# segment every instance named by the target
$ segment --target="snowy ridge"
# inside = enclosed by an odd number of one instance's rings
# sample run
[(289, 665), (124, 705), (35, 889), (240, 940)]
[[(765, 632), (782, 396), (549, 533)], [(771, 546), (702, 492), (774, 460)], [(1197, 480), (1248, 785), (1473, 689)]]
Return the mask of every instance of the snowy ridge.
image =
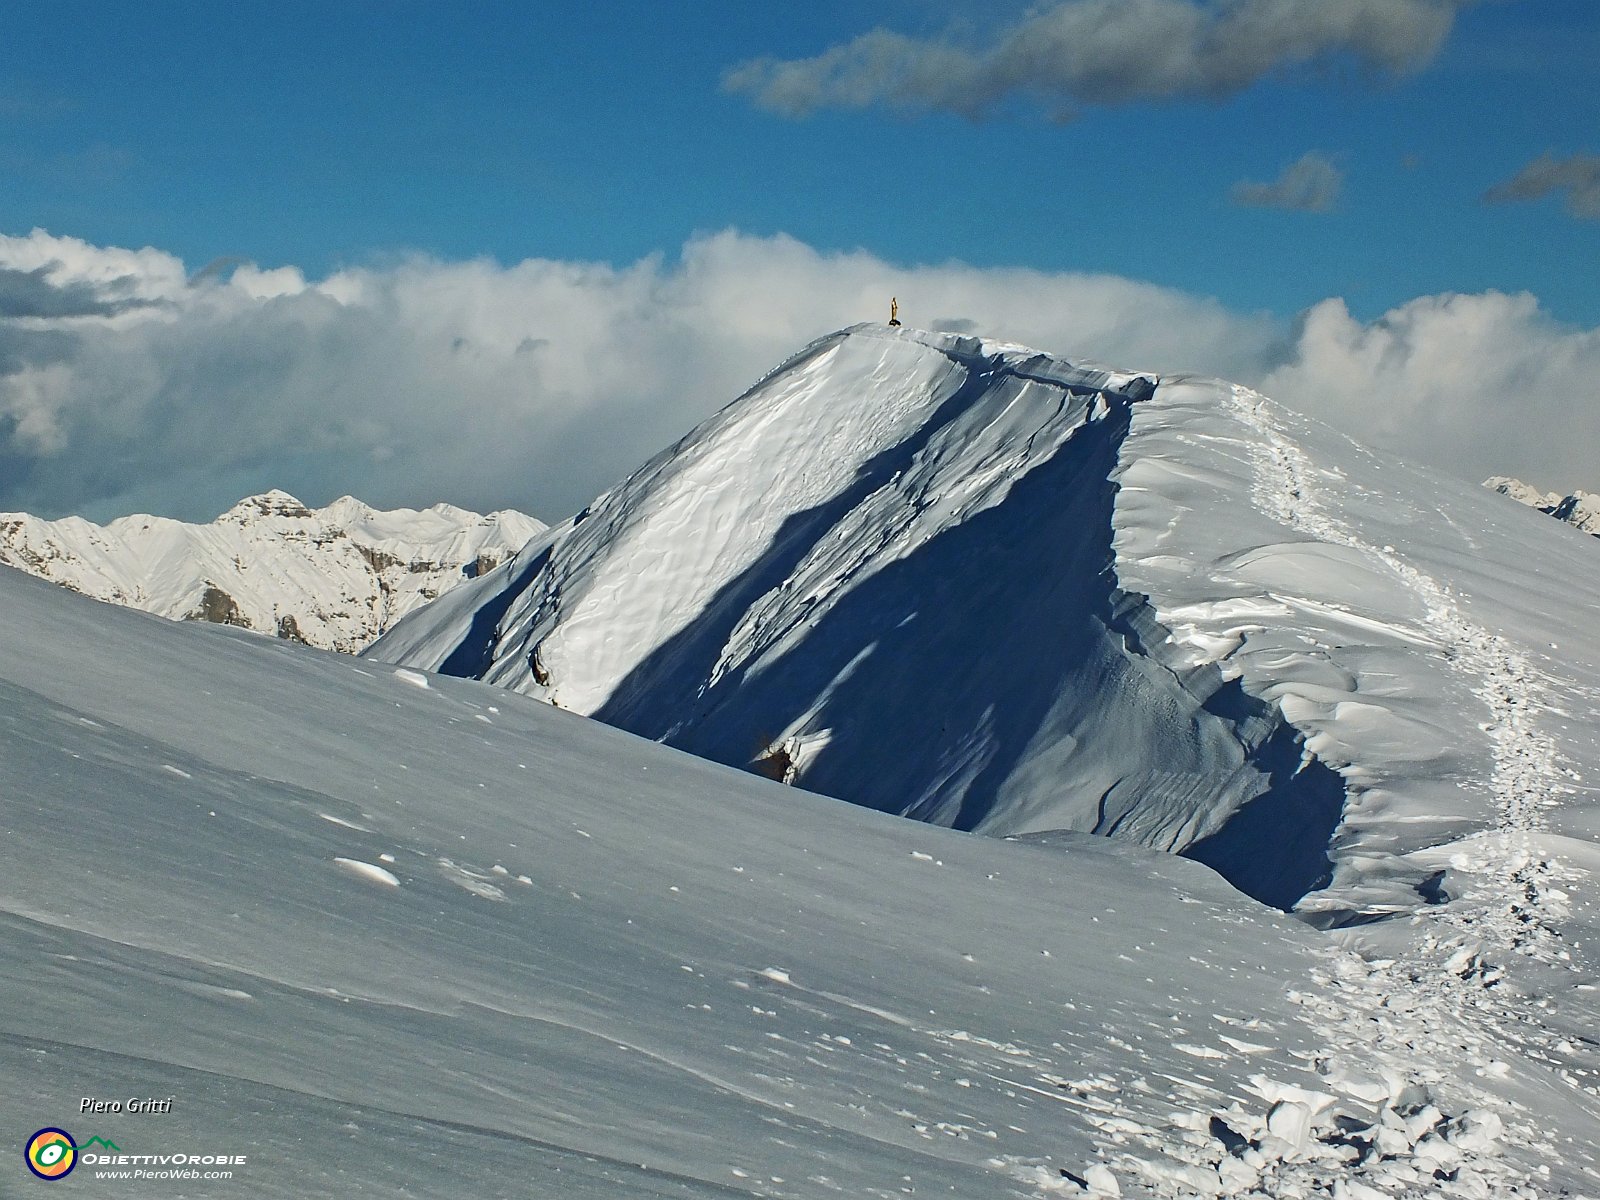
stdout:
[(510, 510), (483, 516), (442, 503), (426, 510), (375, 511), (349, 495), (315, 511), (277, 490), (244, 499), (207, 526), (142, 515), (119, 518), (102, 527), (77, 517), (48, 522), (22, 513), (0, 514), (0, 561), (89, 596), (177, 619), (197, 619), (243, 627), (327, 649), (354, 653), (370, 643), (396, 620), (467, 578), (497, 566), (546, 527), (540, 522)]
[(826, 800), (675, 753), (498, 689), (89, 603), (12, 572), (0, 572), (0, 603), (16, 642), (0, 660), (7, 785), (0, 798), (0, 1067), (13, 1082), (0, 1106), (24, 1130), (53, 1121), (135, 1152), (161, 1151), (147, 1117), (73, 1118), (85, 1092), (179, 1097), (162, 1136), (249, 1154), (249, 1175), (183, 1189), (202, 1196), (527, 1194), (591, 1197), (834, 1196), (1159, 1197), (1163, 1200), (1591, 1200), (1600, 1195), (1600, 1063), (1592, 1039), (1600, 942), (1591, 857), (1557, 923), (1571, 957), (1493, 964), (1429, 916), (1324, 934), (1243, 899), (1198, 865), (1104, 839), (1057, 833), (1016, 840), (967, 837)]
[[(1064, 827), (1107, 830), (1165, 849), (1182, 849), (1209, 834), (1264, 785), (1248, 754), (1266, 741), (1274, 725), (1263, 711), (1246, 718), (1251, 748), (1241, 746), (1237, 723), (1204, 712), (1210, 680), (1187, 681), (1122, 647), (1133, 634), (1108, 566), (1112, 488), (1107, 478), (1132, 405), (1153, 387), (1147, 376), (1061, 362), (1023, 347), (864, 325), (821, 340), (510, 564), (390, 635), (372, 653), (378, 658), (497, 682), (720, 761), (748, 765), (804, 787), (943, 824), (1004, 835)], [(1016, 681), (1035, 674), (1043, 649), (1051, 672), (1014, 695)]]
[[(1477, 1078), (1457, 1082), (1474, 1105), (1490, 1103), (1494, 1088), (1477, 1081), (1503, 1078), (1516, 1055), (1552, 1063), (1573, 1089), (1598, 1096), (1593, 1040), (1572, 1037), (1574, 1013), (1553, 1020), (1551, 997), (1595, 990), (1593, 968), (1574, 955), (1594, 938), (1593, 918), (1575, 922), (1571, 891), (1591, 883), (1599, 828), (1556, 731), (1572, 700), (1595, 696), (1592, 650), (1569, 657), (1555, 677), (1517, 642), (1543, 633), (1533, 614), (1502, 607), (1494, 616), (1517, 624), (1494, 630), (1474, 618), (1472, 602), (1404, 559), (1392, 544), (1375, 545), (1361, 530), (1374, 524), (1370, 510), (1360, 526), (1329, 511), (1327, 500), (1373, 495), (1348, 473), (1317, 469), (1285, 427), (1294, 418), (1257, 394), (1234, 386), (1227, 402), (1248, 435), (1239, 442), (1254, 464), (1251, 494), (1258, 511), (1322, 547), (1342, 547), (1397, 578), (1421, 608), (1420, 620), (1365, 639), (1358, 647), (1319, 645), (1300, 630), (1296, 649), (1264, 637), (1266, 626), (1189, 630), (1191, 644), (1225, 649), (1217, 660), (1271, 696), (1311, 734), (1306, 745), (1342, 765), (1350, 782), (1352, 818), (1340, 830), (1346, 853), (1335, 857), (1347, 876), (1394, 873), (1406, 823), (1433, 823), (1451, 812), (1446, 791), (1429, 787), (1418, 766), (1446, 766), (1409, 728), (1395, 728), (1394, 701), (1419, 689), (1393, 686), (1400, 669), (1385, 659), (1401, 654), (1416, 675), (1416, 646), (1433, 650), (1419, 667), (1426, 687), (1450, 694), (1444, 674), (1476, 700), (1487, 762), (1468, 790), (1473, 832), (1413, 850), (1414, 861), (1439, 868), (1428, 889), (1436, 904), (1418, 911), (1407, 927), (1368, 927), (1328, 952), (1318, 991), (1300, 997), (1329, 1040), (1328, 1072), (1336, 1080), (1351, 1066), (1436, 1087), (1449, 1078), (1437, 1065), (1453, 1051), (1469, 1049)], [(1381, 1117), (1378, 1142), (1399, 1148), (1401, 1136), (1458, 1195), (1527, 1195), (1504, 1172), (1475, 1173), (1461, 1189), (1459, 1148), (1418, 1132), (1415, 1123)], [(1411, 1194), (1413, 1163), (1400, 1162), (1343, 1185), (1350, 1196)], [(1301, 601), (1288, 589), (1264, 606), (1218, 605), (1233, 621), (1245, 614), (1292, 633)], [(1309, 1187), (1340, 1158), (1332, 1152), (1278, 1172), (1277, 1183)], [(1537, 1145), (1555, 1162), (1564, 1151), (1515, 1110), (1503, 1115), (1514, 1139)], [(1390, 685), (1359, 707), (1361, 720), (1341, 722), (1339, 708), (1366, 690), (1363, 676), (1388, 676)], [(1362, 664), (1331, 688), (1325, 672), (1297, 671), (1294, 659)], [(1293, 543), (1254, 550), (1253, 560), (1304, 557)], [(1369, 880), (1345, 886), (1381, 912), (1384, 898)], [(1467, 539), (1484, 576), (1505, 565), (1483, 561), (1484, 540)], [(1298, 562), (1271, 582), (1306, 582)], [(1572, 740), (1565, 748), (1592, 751), (1593, 739)], [(1312, 911), (1339, 891), (1336, 886), (1307, 905)], [(1471, 512), (1457, 513), (1456, 521), (1478, 528)], [(1551, 837), (1552, 814), (1568, 835)], [(1499, 1115), (1482, 1129), (1502, 1130)], [(1408, 470), (1393, 461), (1370, 466)]]
[(1583, 532), (1600, 537), (1600, 496), (1580, 490), (1564, 496), (1556, 492), (1543, 492), (1515, 478), (1497, 476), (1484, 480), (1484, 486), (1573, 526)]
[[(1600, 657), (1591, 637), (1568, 636), (1567, 618), (1547, 597), (1593, 594), (1600, 566), (1566, 554), (1559, 530), (1542, 528), (1512, 537), (1497, 528), (1498, 507), (1479, 493), (1361, 448), (1243, 388), (1171, 379), (1158, 402), (1136, 415), (1119, 502), (1130, 529), (1149, 528), (1149, 509), (1179, 510), (1162, 543), (1184, 547), (1176, 560), (1137, 534), (1119, 538), (1119, 576), (1145, 591), (1191, 662), (1214, 663), (1253, 694), (1269, 699), (1306, 737), (1306, 749), (1340, 771), (1348, 787), (1345, 817), (1335, 840), (1333, 887), (1301, 908), (1406, 911), (1417, 903), (1398, 882), (1417, 883), (1432, 901), (1504, 889), (1530, 855), (1514, 847), (1483, 860), (1481, 846), (1538, 834), (1559, 811), (1564, 829), (1590, 841), (1596, 832), (1592, 792), (1575, 786), (1597, 766), (1595, 743), (1570, 716), (1600, 680)], [(1240, 491), (1239, 461), (1257, 521), (1236, 509), (1228, 525), (1201, 520), (1192, 489), (1171, 487), (1172, 464), (1179, 460), (1211, 490)], [(1235, 424), (1192, 435), (1200, 412), (1227, 414)], [(1325, 451), (1319, 466), (1302, 447), (1309, 442)], [(1153, 479), (1169, 485), (1148, 495), (1140, 482)]]
[(1574, 613), (1600, 593), (1600, 562), (1574, 561), (1559, 529), (1529, 529), (1484, 492), (1379, 455), (1222, 381), (1150, 377), (1073, 364), (1005, 343), (864, 325), (823, 339), (503, 568), (400, 626), (372, 650), (377, 658), (494, 681), (691, 751), (833, 796), (955, 827), (1008, 836), (1061, 828), (1100, 832), (1202, 859), (1256, 897), (1338, 924), (1461, 897), (1483, 873), (1470, 850), (1485, 834), (1536, 828), (1535, 813), (1560, 805), (1562, 833), (1594, 837), (1593, 792), (1574, 789), (1600, 765), (1594, 738), (1575, 715), (1600, 680), (1596, 639), (1566, 636)]

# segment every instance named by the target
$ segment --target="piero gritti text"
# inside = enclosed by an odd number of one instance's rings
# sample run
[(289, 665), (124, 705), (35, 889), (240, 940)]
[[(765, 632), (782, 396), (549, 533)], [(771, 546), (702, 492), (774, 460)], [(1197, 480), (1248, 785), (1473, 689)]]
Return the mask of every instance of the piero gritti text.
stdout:
[(92, 1096), (85, 1096), (80, 1099), (79, 1114), (131, 1114), (164, 1115), (171, 1113), (175, 1097), (169, 1096), (163, 1098), (147, 1097), (131, 1097), (124, 1099), (103, 1100)]

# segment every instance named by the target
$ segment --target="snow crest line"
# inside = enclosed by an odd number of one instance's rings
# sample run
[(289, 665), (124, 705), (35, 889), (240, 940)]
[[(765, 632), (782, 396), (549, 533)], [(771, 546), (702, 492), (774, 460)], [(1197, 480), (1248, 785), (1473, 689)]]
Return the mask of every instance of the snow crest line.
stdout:
[(1228, 398), (1252, 460), (1251, 500), (1267, 517), (1309, 538), (1353, 550), (1393, 573), (1423, 606), (1422, 627), (1487, 711), (1482, 726), (1489, 740), (1494, 827), (1461, 843), (1450, 865), (1476, 879), (1469, 893), (1417, 911), (1427, 923), (1396, 958), (1371, 960), (1342, 945), (1326, 946), (1308, 987), (1290, 995), (1323, 1045), (1314, 1065), (1323, 1085), (1314, 1091), (1252, 1076), (1257, 1104), (1207, 1108), (1205, 1097), (1181, 1079), (1169, 1097), (1179, 1109), (1166, 1124), (1129, 1120), (1123, 1112), (1089, 1119), (1104, 1135), (1098, 1151), (1105, 1162), (1163, 1200), (1271, 1195), (1340, 1200), (1453, 1200), (1457, 1197), (1532, 1200), (1560, 1149), (1497, 1084), (1529, 1061), (1555, 1062), (1554, 1043), (1532, 998), (1500, 983), (1506, 972), (1490, 960), (1514, 954), (1572, 970), (1552, 921), (1565, 915), (1565, 894), (1554, 885), (1562, 870), (1537, 849), (1546, 809), (1566, 790), (1554, 741), (1537, 728), (1536, 715), (1549, 705), (1546, 683), (1527, 655), (1469, 617), (1449, 588), (1403, 560), (1392, 547), (1368, 544), (1322, 504), (1316, 467), (1279, 423), (1268, 400), (1247, 389), (1233, 386)]
[[(1553, 965), (1569, 959), (1544, 914), (1559, 915), (1563, 893), (1551, 885), (1555, 866), (1536, 850), (1534, 838), (1545, 826), (1543, 811), (1563, 789), (1554, 742), (1535, 727), (1534, 717), (1547, 701), (1543, 680), (1528, 658), (1504, 639), (1468, 618), (1448, 588), (1402, 560), (1391, 548), (1371, 546), (1329, 513), (1318, 500), (1315, 466), (1277, 423), (1264, 396), (1233, 386), (1230, 405), (1246, 430), (1254, 468), (1252, 499), (1262, 512), (1297, 532), (1371, 556), (1400, 578), (1425, 606), (1424, 626), (1489, 711), (1483, 727), (1490, 739), (1494, 765), (1490, 784), (1498, 824), (1463, 852), (1483, 880), (1480, 892), (1421, 911), (1442, 925), (1398, 960), (1367, 961), (1349, 949), (1330, 947), (1312, 988), (1293, 997), (1325, 1039), (1329, 1053), (1317, 1063), (1329, 1094), (1279, 1095), (1279, 1086), (1261, 1079), (1265, 1114), (1235, 1110), (1213, 1115), (1205, 1137), (1145, 1128), (1131, 1142), (1162, 1161), (1106, 1147), (1115, 1165), (1141, 1176), (1156, 1196), (1273, 1194), (1354, 1197), (1535, 1197), (1533, 1165), (1559, 1151), (1489, 1086), (1511, 1069), (1503, 1059), (1525, 1053), (1538, 1038), (1537, 1013), (1498, 984), (1503, 974), (1484, 955), (1519, 953)], [(1518, 1163), (1504, 1156), (1511, 1145), (1532, 1159)], [(1466, 1064), (1476, 1064), (1483, 1086), (1465, 1077)]]
[(1383, 564), (1423, 603), (1423, 626), (1438, 641), (1448, 662), (1489, 711), (1482, 728), (1488, 736), (1494, 765), (1488, 788), (1497, 816), (1496, 828), (1474, 841), (1481, 843), (1471, 863), (1492, 893), (1466, 905), (1449, 904), (1431, 910), (1444, 920), (1464, 922), (1497, 949), (1517, 951), (1547, 961), (1565, 961), (1556, 934), (1540, 913), (1555, 867), (1536, 848), (1533, 836), (1546, 830), (1544, 813), (1567, 788), (1554, 740), (1536, 728), (1535, 715), (1550, 704), (1544, 677), (1527, 656), (1501, 636), (1469, 619), (1450, 589), (1403, 560), (1392, 548), (1370, 545), (1325, 511), (1318, 500), (1314, 465), (1283, 431), (1261, 395), (1235, 384), (1229, 395), (1237, 417), (1256, 436), (1249, 442), (1256, 469), (1251, 496), (1259, 508), (1279, 522), (1316, 539), (1355, 550)]

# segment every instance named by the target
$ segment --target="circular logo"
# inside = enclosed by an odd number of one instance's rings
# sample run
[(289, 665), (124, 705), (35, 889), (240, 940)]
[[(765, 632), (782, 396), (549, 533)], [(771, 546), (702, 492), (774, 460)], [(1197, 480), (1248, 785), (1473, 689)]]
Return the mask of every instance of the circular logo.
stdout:
[(29, 1140), (25, 1153), (27, 1164), (34, 1175), (41, 1179), (52, 1180), (63, 1178), (73, 1170), (77, 1160), (77, 1149), (70, 1135), (65, 1130), (51, 1127), (38, 1130)]

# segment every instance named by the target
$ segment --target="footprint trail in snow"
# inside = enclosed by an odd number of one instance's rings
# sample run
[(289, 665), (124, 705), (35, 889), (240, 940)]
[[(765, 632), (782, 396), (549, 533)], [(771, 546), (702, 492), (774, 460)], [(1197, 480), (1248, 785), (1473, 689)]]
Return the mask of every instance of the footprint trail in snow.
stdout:
[[(1326, 1039), (1325, 1051), (1314, 1064), (1327, 1090), (1304, 1089), (1253, 1076), (1260, 1105), (1174, 1113), (1165, 1128), (1101, 1117), (1103, 1158), (1160, 1197), (1331, 1197), (1337, 1200), (1437, 1197), (1519, 1198), (1571, 1193), (1541, 1190), (1539, 1182), (1567, 1152), (1500, 1083), (1532, 1063), (1549, 1070), (1579, 1098), (1597, 1097), (1595, 1057), (1549, 1031), (1542, 1018), (1549, 1002), (1506, 978), (1517, 962), (1536, 971), (1576, 971), (1560, 930), (1575, 873), (1554, 859), (1542, 843), (1547, 810), (1572, 791), (1555, 742), (1538, 724), (1551, 703), (1545, 677), (1524, 651), (1470, 617), (1453, 591), (1403, 559), (1392, 547), (1373, 545), (1328, 511), (1320, 499), (1321, 473), (1282, 428), (1269, 401), (1246, 388), (1232, 387), (1228, 407), (1244, 428), (1254, 472), (1251, 500), (1271, 520), (1316, 541), (1356, 551), (1399, 579), (1423, 608), (1422, 628), (1480, 704), (1494, 768), (1485, 785), (1494, 805), (1495, 825), (1456, 846), (1450, 865), (1472, 884), (1459, 896), (1423, 907), (1395, 937), (1335, 934), (1307, 988), (1289, 995)], [(1070, 1194), (1112, 1194), (1087, 1176), (1072, 1180)]]

